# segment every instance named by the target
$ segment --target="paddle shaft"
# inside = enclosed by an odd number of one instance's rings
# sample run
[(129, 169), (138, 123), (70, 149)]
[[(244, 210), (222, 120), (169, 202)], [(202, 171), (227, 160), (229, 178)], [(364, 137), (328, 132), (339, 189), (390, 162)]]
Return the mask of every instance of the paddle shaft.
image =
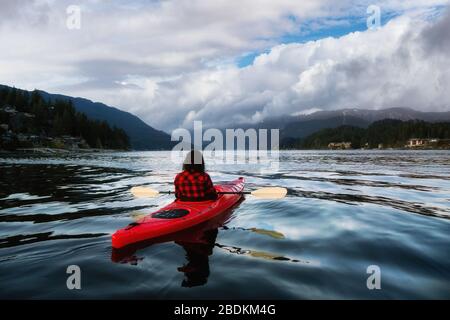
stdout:
[[(241, 192), (215, 192), (218, 194), (251, 194), (251, 192), (249, 191), (245, 191)], [(173, 191), (159, 191), (160, 194), (175, 194), (175, 192)]]
[[(265, 199), (280, 199), (285, 197), (287, 193), (287, 189), (278, 187), (268, 187), (264, 188), (261, 188), (257, 190), (251, 191), (219, 191), (216, 193), (221, 195), (226, 194), (232, 194), (243, 195), (247, 194), (258, 198)], [(132, 194), (137, 197), (155, 197), (159, 194), (167, 194), (171, 195), (176, 193), (173, 191), (159, 191), (146, 187), (134, 187), (130, 190)]]

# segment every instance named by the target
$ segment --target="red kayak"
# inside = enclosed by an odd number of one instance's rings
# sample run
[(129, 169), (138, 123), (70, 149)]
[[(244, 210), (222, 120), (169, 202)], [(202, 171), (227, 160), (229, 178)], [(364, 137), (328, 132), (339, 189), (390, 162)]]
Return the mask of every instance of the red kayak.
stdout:
[(242, 193), (244, 189), (244, 178), (240, 178), (228, 183), (214, 186), (218, 192), (237, 192), (237, 194), (219, 194), (218, 199), (214, 200), (198, 202), (188, 202), (176, 200), (170, 204), (143, 218), (137, 222), (115, 232), (112, 236), (112, 246), (117, 249), (122, 248), (128, 245), (167, 235), (187, 229), (212, 219), (223, 213), (235, 205), (243, 197)]

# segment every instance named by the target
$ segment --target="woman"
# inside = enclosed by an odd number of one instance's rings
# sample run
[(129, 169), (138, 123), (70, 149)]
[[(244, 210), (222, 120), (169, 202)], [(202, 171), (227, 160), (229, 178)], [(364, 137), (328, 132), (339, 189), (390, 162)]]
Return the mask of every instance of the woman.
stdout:
[(210, 177), (205, 171), (204, 159), (200, 151), (194, 150), (188, 153), (183, 164), (183, 171), (176, 176), (174, 181), (176, 198), (182, 201), (199, 201), (214, 200), (217, 198), (217, 194)]

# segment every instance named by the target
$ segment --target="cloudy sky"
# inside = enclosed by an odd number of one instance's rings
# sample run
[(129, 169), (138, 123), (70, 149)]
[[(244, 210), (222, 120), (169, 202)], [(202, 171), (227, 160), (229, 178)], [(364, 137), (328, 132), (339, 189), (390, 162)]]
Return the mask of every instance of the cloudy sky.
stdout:
[[(206, 126), (224, 126), (231, 123), (258, 121), (269, 116), (345, 108), (411, 107), (419, 110), (450, 111), (450, 23), (449, 0), (382, 0), (378, 1), (290, 0), (138, 0), (81, 1), (73, 0), (0, 0), (0, 83), (27, 89), (37, 88), (51, 92), (84, 97), (132, 112), (154, 127), (168, 131), (179, 126), (190, 126), (193, 120), (203, 120)], [(379, 6), (381, 24), (379, 28), (368, 28), (367, 20), (375, 12), (367, 9), (372, 5)], [(73, 28), (76, 16), (68, 8), (72, 4), (80, 7), (80, 29)], [(370, 25), (377, 20), (369, 19)]]

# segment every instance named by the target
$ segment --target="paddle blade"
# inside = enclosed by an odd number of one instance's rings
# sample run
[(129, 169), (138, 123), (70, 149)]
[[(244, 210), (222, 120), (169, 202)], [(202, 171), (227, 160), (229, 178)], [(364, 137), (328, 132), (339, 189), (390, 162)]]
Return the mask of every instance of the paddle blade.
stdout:
[(146, 187), (134, 187), (130, 190), (133, 195), (134, 196), (138, 198), (147, 197), (156, 197), (159, 195), (159, 191)]
[(131, 213), (130, 216), (135, 222), (138, 222), (142, 220), (147, 214), (142, 212), (136, 211), (135, 211)]
[(263, 235), (266, 235), (276, 239), (283, 239), (285, 238), (284, 234), (281, 233), (273, 230), (269, 230), (253, 228), (250, 228), (249, 230), (256, 233)]
[(281, 199), (285, 197), (287, 193), (287, 189), (286, 188), (278, 187), (265, 187), (267, 188), (262, 188), (251, 192), (251, 195), (261, 199)]

